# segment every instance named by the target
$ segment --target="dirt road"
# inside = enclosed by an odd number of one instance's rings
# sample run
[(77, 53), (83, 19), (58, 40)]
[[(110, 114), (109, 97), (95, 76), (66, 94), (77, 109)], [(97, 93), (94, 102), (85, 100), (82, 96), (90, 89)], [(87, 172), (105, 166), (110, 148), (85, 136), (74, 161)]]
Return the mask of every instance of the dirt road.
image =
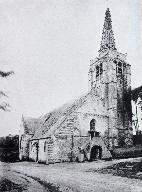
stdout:
[[(0, 165), (1, 179), (2, 183), (5, 178), (10, 182), (14, 183), (16, 188), (17, 183), (17, 191), (26, 191), (35, 192), (47, 191), (56, 192), (60, 191), (73, 192), (127, 192), (142, 192), (142, 181), (137, 179), (131, 179), (117, 176), (113, 176), (109, 174), (102, 174), (90, 171), (93, 169), (96, 169), (108, 166), (120, 161), (119, 159), (114, 161), (108, 161), (110, 162), (100, 161), (95, 162), (87, 163), (89, 162), (83, 163), (65, 163), (46, 165), (42, 164), (38, 164), (30, 162), (21, 162), (8, 164), (6, 163), (1, 163)], [(125, 162), (126, 160), (120, 160)], [(19, 190), (18, 188), (19, 185)], [(11, 190), (6, 190), (9, 191)]]

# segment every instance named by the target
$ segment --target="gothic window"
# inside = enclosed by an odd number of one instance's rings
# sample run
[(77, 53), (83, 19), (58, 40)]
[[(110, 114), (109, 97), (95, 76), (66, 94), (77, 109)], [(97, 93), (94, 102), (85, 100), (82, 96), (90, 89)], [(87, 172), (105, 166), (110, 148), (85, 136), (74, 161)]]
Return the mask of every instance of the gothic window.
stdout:
[(124, 62), (123, 67), (126, 68), (126, 63), (125, 64)]
[(101, 62), (100, 67), (100, 76), (103, 72), (103, 67)]
[(122, 75), (123, 70), (122, 69), (123, 66), (121, 62), (117, 62), (115, 59), (114, 62), (116, 65), (116, 70), (118, 75)]
[(118, 67), (122, 68), (120, 67), (122, 67), (122, 63), (120, 62), (118, 62)]
[(96, 67), (96, 78), (102, 75), (103, 71), (103, 64), (101, 62), (99, 66), (98, 64)]
[(122, 63), (120, 62), (118, 62), (118, 74), (122, 74)]
[(96, 79), (99, 75), (99, 66), (97, 64), (96, 69)]
[(114, 63), (117, 64), (117, 62), (118, 61), (114, 60)]
[(90, 121), (90, 131), (95, 131), (95, 127), (96, 121), (97, 120), (93, 119)]

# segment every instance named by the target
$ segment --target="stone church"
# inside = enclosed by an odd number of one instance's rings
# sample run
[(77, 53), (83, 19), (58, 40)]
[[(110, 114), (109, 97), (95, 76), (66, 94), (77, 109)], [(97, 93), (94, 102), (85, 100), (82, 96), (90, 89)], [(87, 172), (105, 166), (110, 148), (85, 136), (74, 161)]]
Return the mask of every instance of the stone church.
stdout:
[(128, 145), (132, 145), (132, 129), (131, 96), (131, 66), (126, 60), (126, 54), (119, 53), (115, 45), (115, 41), (113, 31), (112, 29), (111, 16), (109, 9), (107, 9), (105, 15), (101, 44), (98, 57), (90, 61), (89, 74), (88, 72), (89, 82), (89, 91), (87, 94), (72, 102), (64, 105), (59, 108), (52, 111), (37, 119), (22, 117), (22, 120), (20, 128), (19, 147), (19, 155), (21, 160), (27, 159), (36, 161), (37, 162), (49, 163), (71, 161), (83, 161), (85, 160), (92, 161), (96, 159), (108, 159), (112, 157), (111, 152), (114, 148)]

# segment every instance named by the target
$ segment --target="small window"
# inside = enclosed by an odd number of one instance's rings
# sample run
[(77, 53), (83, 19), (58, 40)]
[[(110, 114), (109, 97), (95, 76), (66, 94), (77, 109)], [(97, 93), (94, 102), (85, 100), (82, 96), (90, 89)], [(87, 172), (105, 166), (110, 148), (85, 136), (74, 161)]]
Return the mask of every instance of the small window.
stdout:
[(96, 69), (96, 77), (100, 76), (99, 75), (99, 66), (97, 64)]
[(122, 67), (122, 63), (120, 62), (118, 62), (118, 67)]
[(95, 137), (99, 137), (100, 135), (100, 133), (99, 132), (95, 132)]
[(101, 62), (99, 66), (97, 64), (96, 69), (96, 78), (100, 76), (101, 74), (102, 76), (103, 70), (103, 64)]
[(101, 62), (100, 67), (100, 76), (103, 72), (103, 67)]
[(122, 75), (122, 71), (123, 73), (122, 68), (122, 63), (120, 62), (118, 62), (117, 67), (117, 73), (118, 75)]
[(122, 74), (122, 68), (118, 68), (118, 73), (121, 74)]
[(90, 122), (90, 131), (95, 131), (95, 126), (96, 122), (95, 119), (92, 119)]
[(126, 68), (126, 63), (125, 64), (124, 62), (123, 67)]
[(44, 152), (46, 152), (46, 140), (44, 143)]
[(117, 62), (118, 61), (114, 60), (114, 63), (117, 64)]

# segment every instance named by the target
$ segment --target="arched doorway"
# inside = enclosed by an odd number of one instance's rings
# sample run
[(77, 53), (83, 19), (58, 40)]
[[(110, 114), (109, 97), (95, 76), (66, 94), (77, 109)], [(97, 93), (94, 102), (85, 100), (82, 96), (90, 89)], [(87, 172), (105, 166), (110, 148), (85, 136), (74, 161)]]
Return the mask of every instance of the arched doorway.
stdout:
[(93, 161), (99, 159), (103, 158), (102, 157), (102, 148), (100, 146), (96, 145), (92, 147), (90, 155), (90, 160)]

